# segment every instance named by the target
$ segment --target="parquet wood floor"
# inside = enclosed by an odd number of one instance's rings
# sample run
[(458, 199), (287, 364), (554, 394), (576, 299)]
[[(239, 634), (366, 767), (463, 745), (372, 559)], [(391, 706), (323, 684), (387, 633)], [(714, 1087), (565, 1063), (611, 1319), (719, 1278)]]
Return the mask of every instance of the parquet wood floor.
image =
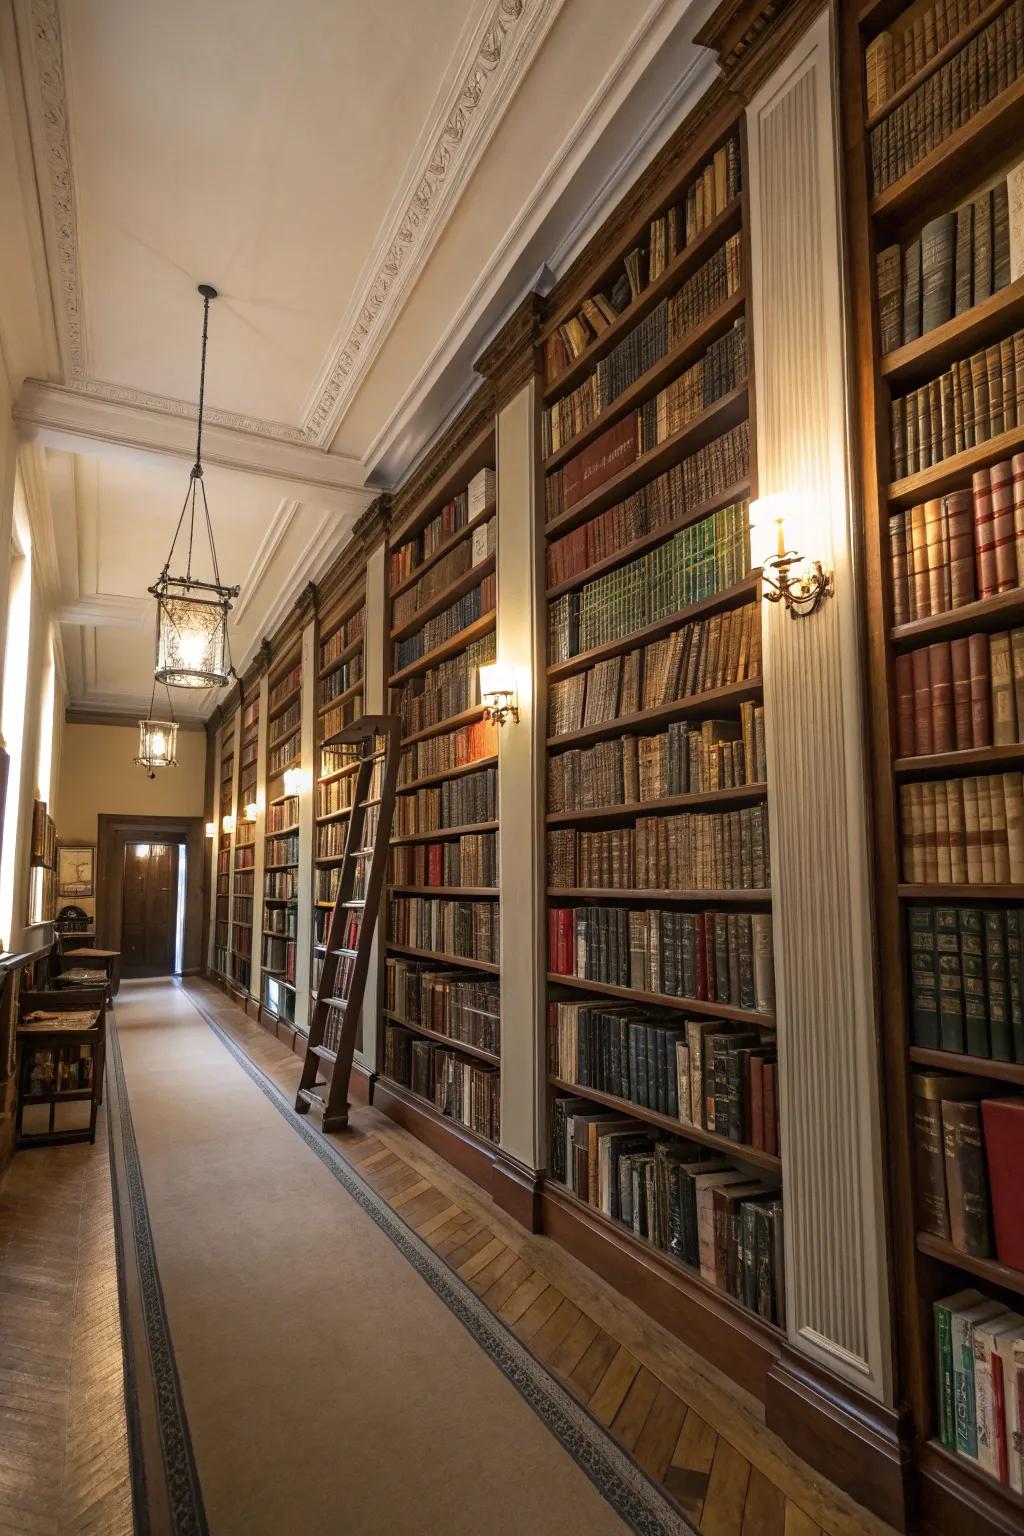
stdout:
[[(509, 1221), (477, 1187), (372, 1107), (354, 1110), (348, 1130), (331, 1138), (364, 1177), (492, 1307), (671, 1495), (706, 1536), (887, 1536), (889, 1528), (811, 1470), (765, 1427), (759, 1405), (550, 1240), (530, 1235)], [(208, 983), (187, 983), (187, 989), (262, 1071), (289, 1095), (294, 1094), (300, 1071), (300, 1059)]]
[(16, 1154), (0, 1187), (0, 1536), (130, 1536), (133, 1528), (112, 1209), (105, 1123), (100, 1119), (96, 1143), (32, 1150)]

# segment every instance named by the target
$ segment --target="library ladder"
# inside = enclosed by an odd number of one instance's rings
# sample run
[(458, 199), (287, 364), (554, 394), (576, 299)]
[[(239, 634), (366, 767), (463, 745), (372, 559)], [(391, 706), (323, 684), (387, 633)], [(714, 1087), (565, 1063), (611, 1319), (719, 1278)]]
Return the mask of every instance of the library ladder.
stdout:
[(401, 723), (397, 716), (364, 715), (323, 742), (321, 749), (350, 747), (358, 762), (337, 892), (324, 932), (325, 953), (311, 1018), (308, 1040), (295, 1107), (301, 1114), (317, 1108), (325, 1133), (345, 1127), (348, 1116), (347, 1096), (359, 1015), (365, 989), (375, 926), (384, 886), (400, 757)]

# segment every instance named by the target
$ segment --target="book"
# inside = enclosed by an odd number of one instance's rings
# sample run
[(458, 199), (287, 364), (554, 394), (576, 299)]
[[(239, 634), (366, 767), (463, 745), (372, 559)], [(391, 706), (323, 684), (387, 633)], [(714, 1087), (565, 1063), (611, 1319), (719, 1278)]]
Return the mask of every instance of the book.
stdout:
[(996, 1256), (1001, 1263), (1024, 1273), (1024, 1206), (1022, 1196), (1021, 1170), (1024, 1166), (1024, 1097), (984, 1099), (981, 1104), (988, 1183), (990, 1189)]

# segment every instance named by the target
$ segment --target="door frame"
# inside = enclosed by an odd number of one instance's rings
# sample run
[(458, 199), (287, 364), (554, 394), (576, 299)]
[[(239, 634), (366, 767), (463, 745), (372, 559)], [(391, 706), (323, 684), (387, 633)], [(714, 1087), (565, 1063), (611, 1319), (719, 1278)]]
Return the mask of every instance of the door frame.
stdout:
[[(133, 921), (141, 928), (142, 946), (135, 965), (130, 966), (124, 929), (126, 914), (124, 893), (122, 899), (121, 957), (119, 963), (119, 972), (122, 979), (146, 979), (176, 975), (178, 924), (178, 905), (181, 863), (186, 856), (186, 842), (177, 837), (143, 841), (130, 840), (126, 843), (123, 873), (123, 891), (127, 886), (127, 871), (144, 861), (145, 871), (141, 884), (142, 910), (133, 914)], [(158, 854), (161, 865), (165, 854), (168, 866), (166, 891), (164, 897), (164, 920), (156, 931), (150, 928), (150, 905), (154, 855)], [(159, 959), (150, 959), (147, 945), (154, 938), (161, 949)], [(134, 857), (141, 849), (146, 856), (143, 861)]]
[(98, 818), (96, 922), (97, 945), (117, 950), (121, 949), (125, 848), (133, 842), (173, 842), (184, 846), (186, 854), (186, 880), (183, 955), (183, 974), (195, 974), (201, 970), (203, 929), (203, 859), (205, 835), (203, 817), (100, 814)]

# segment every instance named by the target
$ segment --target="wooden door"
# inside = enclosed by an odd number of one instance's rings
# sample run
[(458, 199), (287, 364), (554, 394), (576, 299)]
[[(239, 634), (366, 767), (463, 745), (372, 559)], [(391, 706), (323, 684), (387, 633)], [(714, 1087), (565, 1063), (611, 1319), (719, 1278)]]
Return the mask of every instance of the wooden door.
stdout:
[(169, 975), (174, 971), (176, 941), (179, 846), (175, 843), (130, 843), (125, 846), (121, 950), (121, 972), (123, 977), (145, 977)]

